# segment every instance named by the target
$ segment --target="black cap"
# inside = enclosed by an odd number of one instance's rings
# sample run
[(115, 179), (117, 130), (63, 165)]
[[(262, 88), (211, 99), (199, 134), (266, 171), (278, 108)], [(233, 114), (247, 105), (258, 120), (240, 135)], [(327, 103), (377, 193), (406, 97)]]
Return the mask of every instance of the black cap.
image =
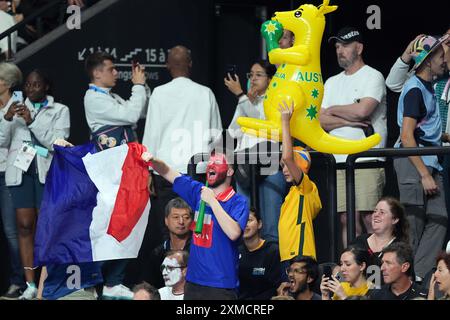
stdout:
[(328, 43), (334, 40), (344, 43), (350, 43), (356, 41), (362, 43), (363, 43), (363, 40), (362, 35), (356, 28), (350, 27), (344, 27), (339, 30), (336, 36), (333, 36), (328, 39)]

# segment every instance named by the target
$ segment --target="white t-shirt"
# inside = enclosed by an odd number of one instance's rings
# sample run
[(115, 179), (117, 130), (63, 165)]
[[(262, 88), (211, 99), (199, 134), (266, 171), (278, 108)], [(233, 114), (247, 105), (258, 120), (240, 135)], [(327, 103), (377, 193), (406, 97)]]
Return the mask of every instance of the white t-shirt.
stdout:
[[(380, 102), (370, 117), (374, 132), (381, 134), (381, 142), (375, 148), (383, 148), (386, 146), (387, 134), (386, 111), (386, 89), (384, 77), (380, 72), (374, 69), (369, 66), (365, 65), (355, 73), (351, 75), (346, 75), (344, 71), (339, 74), (328, 79), (325, 84), (322, 106), (325, 109), (332, 106), (341, 105), (349, 105), (357, 102), (357, 100), (370, 97)], [(365, 138), (364, 132), (361, 128), (347, 127), (342, 127), (330, 131), (330, 134), (337, 137), (353, 140), (360, 140)], [(346, 161), (347, 155), (334, 155), (338, 164)], [(358, 162), (377, 160), (384, 161), (384, 158), (359, 158)]]
[(160, 294), (161, 300), (183, 300), (184, 298), (184, 294), (179, 294), (177, 295), (173, 294), (172, 289), (172, 287), (163, 287), (158, 290)]

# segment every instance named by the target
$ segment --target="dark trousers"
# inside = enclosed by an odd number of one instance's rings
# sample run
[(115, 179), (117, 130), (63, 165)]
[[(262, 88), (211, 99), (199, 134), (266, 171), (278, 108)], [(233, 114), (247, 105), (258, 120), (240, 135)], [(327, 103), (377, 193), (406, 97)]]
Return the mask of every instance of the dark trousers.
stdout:
[(209, 287), (196, 284), (190, 282), (186, 282), (184, 292), (184, 300), (237, 300), (237, 293), (235, 289), (229, 289)]
[(131, 259), (122, 259), (116, 260), (105, 261), (102, 267), (102, 272), (105, 286), (110, 287), (117, 286), (115, 285), (123, 284), (125, 276), (125, 272), (128, 264)]
[(448, 219), (445, 201), (445, 192), (442, 174), (431, 167), (427, 167), (438, 187), (440, 191), (438, 194), (431, 196), (424, 195), (423, 187), (421, 182), (421, 178), (417, 170), (408, 158), (398, 158), (394, 160), (394, 166), (396, 171), (400, 195), (400, 201), (404, 204), (406, 214), (409, 224), (409, 231), (410, 241), (414, 254), (414, 270), (417, 277), (424, 278), (429, 271), (435, 266), (437, 255), (442, 249), (446, 235)]

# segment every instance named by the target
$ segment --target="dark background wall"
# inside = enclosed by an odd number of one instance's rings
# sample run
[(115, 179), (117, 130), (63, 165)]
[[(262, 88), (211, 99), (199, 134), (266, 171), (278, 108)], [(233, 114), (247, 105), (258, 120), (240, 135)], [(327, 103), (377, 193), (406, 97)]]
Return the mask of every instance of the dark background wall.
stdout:
[[(54, 80), (54, 90), (59, 101), (70, 107), (72, 124), (70, 140), (77, 144), (87, 142), (89, 134), (84, 115), (83, 98), (88, 82), (83, 69), (84, 60), (91, 50), (109, 50), (117, 59), (118, 68), (122, 76), (115, 91), (125, 97), (129, 96), (130, 84), (128, 71), (133, 58), (146, 65), (149, 76), (148, 84), (152, 88), (170, 80), (164, 66), (167, 50), (177, 44), (182, 44), (192, 49), (194, 65), (192, 79), (213, 89), (218, 101), (224, 127), (227, 127), (235, 110), (236, 100), (224, 87), (223, 80), (226, 65), (231, 63), (237, 65), (243, 88), (245, 88), (245, 75), (254, 61), (261, 57), (263, 51), (259, 31), (261, 23), (277, 11), (290, 10), (305, 2), (287, 0), (171, 0), (159, 1), (137, 0), (122, 0), (82, 25), (80, 30), (71, 31), (19, 65), (25, 74), (38, 67), (47, 69)], [(389, 1), (371, 0), (343, 0), (330, 2), (339, 6), (338, 10), (328, 15), (322, 50), (322, 69), (325, 79), (339, 72), (333, 47), (327, 44), (326, 39), (341, 27), (347, 25), (355, 26), (363, 32), (365, 40), (364, 54), (366, 63), (379, 70), (386, 76), (395, 59), (401, 54), (408, 43), (419, 33), (442, 34), (450, 26), (448, 17), (449, 7), (445, 1), (433, 0), (419, 7), (406, 0)], [(327, 257), (329, 239), (327, 217), (322, 213), (317, 219), (316, 230), (319, 260), (324, 261)], [(397, 95), (389, 94), (388, 99), (389, 143), (391, 146), (398, 134), (395, 116)], [(381, 10), (381, 30), (369, 30), (365, 24), (370, 15), (366, 11), (370, 5), (377, 5)], [(7, 274), (7, 257), (5, 240), (0, 240), (0, 289), (5, 286)], [(312, 176), (318, 182), (323, 202), (327, 202), (327, 193), (323, 186), (324, 177), (320, 162), (313, 165)], [(142, 135), (144, 121), (139, 123), (139, 134)], [(318, 5), (320, 1), (313, 0), (306, 2)]]

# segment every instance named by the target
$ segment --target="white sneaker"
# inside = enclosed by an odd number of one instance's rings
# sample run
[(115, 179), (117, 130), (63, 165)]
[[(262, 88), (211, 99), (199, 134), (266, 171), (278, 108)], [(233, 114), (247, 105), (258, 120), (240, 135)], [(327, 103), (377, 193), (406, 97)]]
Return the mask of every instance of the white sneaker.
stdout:
[(2, 296), (1, 295), (0, 300), (16, 300), (21, 296), (22, 292), (21, 287), (15, 284), (11, 284), (8, 289), (6, 293)]
[(30, 285), (27, 281), (27, 288), (19, 298), (19, 300), (33, 300), (37, 295), (37, 289), (34, 284), (32, 285)]
[(130, 289), (125, 286), (121, 284), (113, 287), (109, 287), (105, 286), (103, 287), (103, 291), (102, 298), (106, 300), (132, 300), (133, 298), (133, 293)]

